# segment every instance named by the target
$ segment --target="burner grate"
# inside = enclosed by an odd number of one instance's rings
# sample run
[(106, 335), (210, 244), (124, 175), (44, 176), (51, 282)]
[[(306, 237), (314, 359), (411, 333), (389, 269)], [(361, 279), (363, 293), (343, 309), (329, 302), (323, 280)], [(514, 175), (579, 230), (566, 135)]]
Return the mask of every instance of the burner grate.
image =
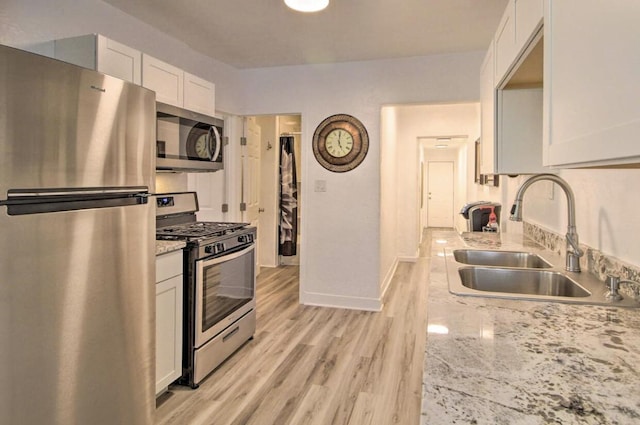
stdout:
[(247, 226), (247, 223), (208, 222), (195, 222), (191, 223), (177, 225), (158, 228), (156, 231), (156, 237), (163, 237), (180, 240), (184, 239), (221, 236)]

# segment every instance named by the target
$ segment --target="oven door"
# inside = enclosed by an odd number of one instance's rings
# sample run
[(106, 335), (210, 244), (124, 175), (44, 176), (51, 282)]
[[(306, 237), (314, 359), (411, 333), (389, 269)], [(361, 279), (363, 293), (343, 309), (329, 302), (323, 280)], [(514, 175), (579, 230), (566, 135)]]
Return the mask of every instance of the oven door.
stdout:
[(241, 250), (217, 257), (197, 260), (195, 269), (196, 275), (195, 348), (200, 347), (239, 318), (255, 307), (255, 289), (256, 285), (255, 262), (255, 248), (253, 244)]

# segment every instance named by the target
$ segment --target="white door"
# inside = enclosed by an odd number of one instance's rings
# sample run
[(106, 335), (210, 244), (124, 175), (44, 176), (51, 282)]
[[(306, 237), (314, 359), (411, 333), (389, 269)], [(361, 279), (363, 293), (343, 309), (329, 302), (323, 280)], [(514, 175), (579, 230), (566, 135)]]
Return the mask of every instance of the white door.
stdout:
[[(245, 135), (247, 142), (242, 151), (242, 202), (247, 206), (243, 214), (243, 221), (249, 223), (257, 228), (257, 232), (258, 238), (260, 238), (259, 219), (260, 169), (260, 150), (261, 130), (254, 117), (246, 118)], [(259, 257), (258, 248), (258, 244), (256, 244), (256, 270), (260, 271), (258, 261)]]
[(431, 161), (426, 164), (428, 169), (427, 176), (427, 227), (454, 227), (454, 163), (449, 161), (442, 162), (438, 161)]

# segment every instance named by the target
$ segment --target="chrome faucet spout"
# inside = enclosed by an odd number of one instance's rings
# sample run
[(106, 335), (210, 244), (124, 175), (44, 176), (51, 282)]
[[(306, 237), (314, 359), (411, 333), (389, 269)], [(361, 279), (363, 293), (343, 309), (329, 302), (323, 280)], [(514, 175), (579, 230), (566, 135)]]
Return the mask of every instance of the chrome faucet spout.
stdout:
[(567, 199), (568, 217), (568, 223), (566, 237), (566, 270), (572, 272), (580, 272), (579, 258), (583, 256), (584, 252), (579, 245), (579, 238), (576, 230), (575, 215), (575, 199), (574, 194), (570, 186), (565, 180), (553, 174), (542, 174), (538, 175), (534, 175), (523, 183), (518, 190), (510, 214), (510, 220), (518, 221), (522, 221), (522, 205), (524, 194), (529, 187), (534, 183), (538, 181), (545, 180), (551, 181), (559, 185), (565, 193)]

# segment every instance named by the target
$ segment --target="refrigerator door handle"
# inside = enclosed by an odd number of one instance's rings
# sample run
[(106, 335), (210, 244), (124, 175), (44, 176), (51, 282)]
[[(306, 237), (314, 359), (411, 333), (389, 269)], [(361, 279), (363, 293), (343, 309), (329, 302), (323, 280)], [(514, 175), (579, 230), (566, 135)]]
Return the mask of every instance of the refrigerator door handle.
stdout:
[(149, 194), (145, 191), (138, 190), (147, 188), (136, 188), (138, 191), (132, 191), (133, 188), (121, 189), (109, 189), (103, 190), (92, 188), (87, 190), (71, 191), (63, 191), (51, 189), (41, 189), (37, 191), (19, 190), (9, 190), (8, 199), (0, 201), (0, 206), (6, 206), (8, 215), (12, 216), (90, 209), (139, 205), (148, 203)]

